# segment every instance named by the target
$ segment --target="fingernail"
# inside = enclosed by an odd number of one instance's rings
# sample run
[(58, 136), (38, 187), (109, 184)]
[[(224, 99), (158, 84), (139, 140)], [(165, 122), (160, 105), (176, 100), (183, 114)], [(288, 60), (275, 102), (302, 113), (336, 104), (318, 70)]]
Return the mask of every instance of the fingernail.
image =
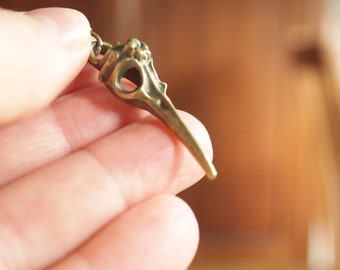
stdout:
[(28, 12), (27, 14), (35, 19), (46, 28), (48, 32), (55, 36), (60, 43), (67, 46), (73, 47), (77, 47), (86, 43), (90, 44), (90, 25), (86, 17), (80, 12), (72, 9), (60, 8), (44, 8)]

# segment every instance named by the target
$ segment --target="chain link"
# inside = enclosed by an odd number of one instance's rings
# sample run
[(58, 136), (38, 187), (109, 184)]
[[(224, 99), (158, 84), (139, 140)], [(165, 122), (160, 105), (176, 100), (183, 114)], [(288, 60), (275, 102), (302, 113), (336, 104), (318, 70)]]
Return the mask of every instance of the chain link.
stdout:
[(103, 43), (102, 39), (101, 38), (98, 34), (91, 30), (91, 36), (96, 40), (92, 42), (92, 52), (90, 53), (93, 53), (96, 58), (100, 53), (102, 49)]
[(100, 60), (101, 59), (97, 57), (100, 55), (103, 55), (108, 49), (112, 47), (112, 45), (108, 43), (103, 41), (101, 37), (95, 32), (91, 30), (91, 35), (94, 39), (94, 41), (92, 41), (92, 47), (89, 58), (89, 62), (96, 66), (99, 64)]

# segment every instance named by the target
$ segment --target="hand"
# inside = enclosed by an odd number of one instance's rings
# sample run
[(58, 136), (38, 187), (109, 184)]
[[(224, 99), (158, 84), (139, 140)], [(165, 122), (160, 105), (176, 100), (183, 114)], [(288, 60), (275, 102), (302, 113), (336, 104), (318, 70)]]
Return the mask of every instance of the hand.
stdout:
[[(115, 99), (104, 86), (98, 82), (96, 70), (86, 64), (90, 49), (90, 27), (85, 17), (74, 10), (52, 8), (31, 11), (25, 14), (0, 9), (1, 60), (0, 68), (0, 269), (75, 269), (79, 270), (132, 269), (186, 269), (193, 258), (198, 242), (198, 228), (195, 218), (188, 206), (174, 195), (203, 177), (203, 171), (189, 153), (162, 123), (147, 113)], [(190, 115), (182, 113), (183, 118), (206, 150), (211, 152), (210, 140), (203, 126)]]

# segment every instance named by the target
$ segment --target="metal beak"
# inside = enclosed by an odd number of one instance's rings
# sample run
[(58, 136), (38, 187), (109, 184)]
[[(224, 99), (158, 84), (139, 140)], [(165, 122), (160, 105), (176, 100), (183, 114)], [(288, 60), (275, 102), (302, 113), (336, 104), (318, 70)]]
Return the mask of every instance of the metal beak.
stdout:
[[(214, 166), (197, 142), (193, 135), (188, 129), (179, 116), (174, 106), (166, 94), (167, 85), (159, 80), (158, 76), (153, 66), (151, 53), (145, 44), (136, 39), (131, 39), (124, 45), (118, 44), (107, 50), (102, 59), (98, 62), (96, 66), (100, 71), (99, 78), (109, 89), (113, 94), (127, 103), (146, 110), (158, 118), (169, 127), (172, 131), (182, 142), (192, 154), (205, 171), (209, 179), (213, 179), (217, 177), (217, 172)], [(136, 88), (130, 91), (123, 88), (121, 84), (123, 78), (130, 80), (136, 85)]]

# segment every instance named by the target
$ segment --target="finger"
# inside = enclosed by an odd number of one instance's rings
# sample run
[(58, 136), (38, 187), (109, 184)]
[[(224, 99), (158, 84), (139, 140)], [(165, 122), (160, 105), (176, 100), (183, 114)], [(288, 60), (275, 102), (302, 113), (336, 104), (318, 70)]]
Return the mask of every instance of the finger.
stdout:
[[(0, 242), (7, 243), (6, 247), (0, 245), (0, 261), (7, 261), (12, 258), (12, 265), (3, 269), (19, 269), (23, 266), (29, 264), (34, 268), (39, 268), (64, 256), (92, 234), (100, 227), (135, 204), (157, 194), (168, 193), (176, 193), (191, 185), (203, 176), (203, 171), (187, 150), (183, 146), (168, 130), (162, 123), (150, 116), (133, 123), (97, 141), (84, 149), (46, 166), (0, 189), (0, 218), (2, 222), (0, 233)], [(183, 118), (205, 150), (211, 152), (211, 145), (206, 132), (202, 125), (192, 117), (182, 114)], [(53, 243), (47, 250), (46, 243)]]
[(176, 197), (165, 195), (161, 195), (150, 199), (134, 207), (112, 222), (96, 235), (87, 243), (68, 257), (50, 269), (57, 270), (71, 269), (84, 270), (106, 270), (116, 269), (133, 270), (138, 269), (140, 270), (165, 269), (174, 270), (187, 269), (196, 251), (198, 243), (198, 228), (196, 220), (190, 208), (182, 201)]
[(47, 163), (51, 162), (77, 150), (115, 130), (147, 115), (145, 111), (140, 110), (126, 104), (114, 98), (110, 92), (103, 86), (97, 86), (59, 98), (52, 106), (31, 118), (2, 128), (0, 128), (0, 144), (1, 148), (0, 155), (1, 164), (0, 169), (0, 186), (6, 184), (11, 180), (19, 177)]
[(35, 10), (24, 14), (2, 9), (0, 11), (0, 35), (4, 40), (0, 45), (0, 51), (4, 52), (0, 64), (0, 123), (5, 123), (41, 109), (54, 99), (77, 74), (87, 61), (90, 49), (90, 28), (87, 19), (80, 13), (71, 9), (55, 8), (49, 8)]
[(92, 66), (90, 64), (86, 64), (85, 66), (73, 81), (65, 88), (61, 94), (63, 95), (79, 90), (87, 88), (92, 87), (99, 84), (100, 82), (98, 78), (98, 70), (97, 70)]

